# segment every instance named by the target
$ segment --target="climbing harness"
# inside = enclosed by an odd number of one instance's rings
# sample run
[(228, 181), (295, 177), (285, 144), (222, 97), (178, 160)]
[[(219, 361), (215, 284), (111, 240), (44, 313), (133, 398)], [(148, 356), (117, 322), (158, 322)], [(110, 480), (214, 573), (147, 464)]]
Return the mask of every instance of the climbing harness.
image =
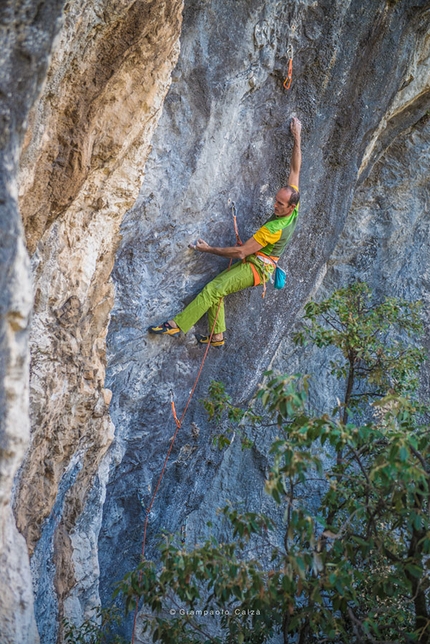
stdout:
[[(274, 288), (278, 290), (284, 288), (286, 281), (286, 272), (281, 268), (278, 265), (279, 258), (277, 257), (264, 255), (263, 253), (257, 251), (256, 254), (260, 261), (273, 266), (274, 268), (273, 276), (269, 277), (271, 282), (274, 276), (273, 283)], [(264, 284), (263, 298), (265, 291), (265, 282)]]
[[(222, 298), (219, 303), (209, 338), (197, 375), (181, 416), (182, 417), (178, 418), (175, 405), (173, 390), (171, 390), (171, 411), (176, 427), (174, 434), (170, 440), (170, 444), (154, 491), (147, 509), (144, 523), (141, 556), (141, 561), (144, 560), (146, 541), (148, 523), (150, 514), (158, 491), (165, 473), (166, 467), (176, 439), (198, 384), (208, 354), (221, 305)], [(237, 246), (243, 245), (238, 230), (235, 203), (231, 201), (231, 207)], [(131, 644), (135, 643), (135, 634), (137, 622), (138, 608), (138, 602), (137, 600), (134, 614)], [(139, 583), (141, 579), (142, 571), (139, 572)], [(228, 269), (232, 263), (231, 258)]]
[(289, 90), (291, 86), (292, 81), (293, 59), (293, 47), (290, 43), (287, 48), (287, 56), (289, 60), (288, 65), (288, 69), (287, 76), (282, 86), (286, 89), (284, 90)]

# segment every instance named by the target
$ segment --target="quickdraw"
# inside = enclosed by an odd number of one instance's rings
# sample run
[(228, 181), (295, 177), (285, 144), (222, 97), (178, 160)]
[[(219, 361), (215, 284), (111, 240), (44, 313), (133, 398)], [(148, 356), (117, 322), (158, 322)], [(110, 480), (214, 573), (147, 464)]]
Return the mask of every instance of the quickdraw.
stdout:
[[(242, 242), (239, 234), (237, 222), (236, 209), (235, 202), (231, 200), (231, 206), (233, 221), (234, 228), (236, 239), (236, 245), (239, 246), (243, 245), (243, 242)], [(229, 201), (230, 203), (230, 198)]]
[(288, 65), (288, 69), (287, 76), (282, 86), (286, 89), (284, 90), (289, 90), (291, 86), (292, 81), (293, 59), (293, 47), (290, 43), (287, 48), (287, 56), (289, 60)]

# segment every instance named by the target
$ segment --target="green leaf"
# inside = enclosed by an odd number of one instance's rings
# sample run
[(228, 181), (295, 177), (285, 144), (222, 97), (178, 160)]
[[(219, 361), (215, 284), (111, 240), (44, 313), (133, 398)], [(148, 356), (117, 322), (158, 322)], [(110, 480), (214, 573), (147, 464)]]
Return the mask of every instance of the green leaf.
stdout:
[(422, 567), (415, 564), (406, 564), (405, 568), (408, 573), (414, 577), (419, 579), (423, 576), (423, 571)]

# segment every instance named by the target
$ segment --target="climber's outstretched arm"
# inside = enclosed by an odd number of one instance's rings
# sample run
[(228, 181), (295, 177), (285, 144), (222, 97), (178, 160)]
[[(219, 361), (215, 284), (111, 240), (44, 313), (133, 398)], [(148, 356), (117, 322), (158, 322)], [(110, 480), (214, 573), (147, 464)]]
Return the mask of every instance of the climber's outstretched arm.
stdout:
[(290, 125), (290, 129), (294, 139), (294, 143), (290, 166), (290, 172), (287, 184), (299, 188), (299, 178), (301, 166), (301, 123), (297, 117), (293, 117)]
[(200, 239), (194, 244), (190, 244), (189, 247), (200, 252), (205, 252), (228, 258), (237, 259), (242, 259), (256, 252), (262, 248), (262, 245), (260, 244), (252, 237), (241, 246), (229, 247), (213, 247), (207, 244), (204, 240)]

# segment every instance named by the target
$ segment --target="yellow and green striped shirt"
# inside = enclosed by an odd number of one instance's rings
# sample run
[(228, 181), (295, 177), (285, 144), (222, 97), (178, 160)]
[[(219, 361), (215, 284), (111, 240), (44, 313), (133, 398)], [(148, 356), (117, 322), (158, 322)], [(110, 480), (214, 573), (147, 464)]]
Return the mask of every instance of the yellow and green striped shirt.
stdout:
[(295, 229), (297, 223), (299, 204), (288, 217), (277, 217), (274, 213), (264, 224), (252, 237), (263, 247), (258, 252), (271, 257), (279, 258), (284, 251)]

